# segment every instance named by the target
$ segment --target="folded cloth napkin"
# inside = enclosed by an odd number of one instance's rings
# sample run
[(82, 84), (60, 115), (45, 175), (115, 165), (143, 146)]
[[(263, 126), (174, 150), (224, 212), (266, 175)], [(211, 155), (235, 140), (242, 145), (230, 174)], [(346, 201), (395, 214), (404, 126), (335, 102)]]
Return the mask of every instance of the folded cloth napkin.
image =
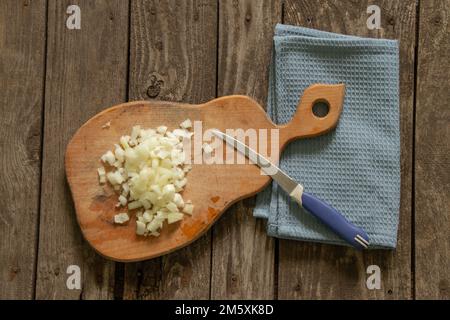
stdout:
[[(298, 140), (289, 144), (281, 156), (280, 167), (292, 177), (304, 185), (305, 189), (327, 202), (343, 214), (347, 219), (365, 230), (370, 238), (371, 248), (395, 248), (397, 236), (400, 190), (399, 87), (399, 57), (398, 42), (394, 40), (373, 39), (342, 35), (299, 27), (278, 24), (275, 29), (274, 44), (269, 80), (268, 113), (275, 123), (286, 123), (292, 118), (301, 95), (308, 86), (315, 83), (344, 83), (346, 87), (343, 110), (336, 129), (320, 137)], [(298, 205), (274, 183), (258, 195), (254, 215), (268, 220), (268, 234), (275, 237), (343, 245), (347, 244), (315, 218)]]

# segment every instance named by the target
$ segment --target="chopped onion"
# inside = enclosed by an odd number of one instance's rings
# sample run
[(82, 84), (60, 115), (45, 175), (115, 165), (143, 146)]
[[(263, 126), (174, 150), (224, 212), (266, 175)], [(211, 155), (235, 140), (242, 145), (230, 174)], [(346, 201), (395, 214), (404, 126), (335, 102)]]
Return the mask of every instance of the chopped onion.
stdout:
[(176, 204), (172, 202), (169, 202), (166, 206), (166, 207), (169, 211), (173, 213), (174, 212), (178, 212), (178, 208)]
[[(160, 126), (155, 129), (144, 129), (137, 125), (132, 128), (130, 136), (125, 135), (120, 138), (119, 143), (114, 145), (114, 151), (109, 150), (101, 157), (101, 161), (108, 165), (106, 171), (104, 167), (98, 168), (99, 181), (101, 184), (107, 182), (119, 193), (117, 207), (126, 207), (130, 210), (142, 209), (136, 213), (136, 234), (145, 236), (149, 235), (158, 236), (166, 220), (169, 224), (177, 222), (183, 219), (184, 213), (192, 215), (194, 207), (190, 201), (185, 202), (181, 194), (187, 182), (186, 174), (193, 168), (186, 163), (186, 154), (183, 148), (183, 141), (192, 137), (193, 133), (187, 129), (192, 127), (192, 121), (187, 119), (180, 124), (180, 128), (171, 131), (165, 126)], [(129, 220), (128, 214), (120, 213), (113, 218), (116, 223), (123, 223)]]
[(168, 214), (168, 223), (171, 224), (176, 222), (182, 220), (184, 215), (182, 213), (176, 212), (172, 212)]
[(140, 235), (144, 235), (146, 230), (146, 224), (140, 221), (136, 221), (136, 234)]
[(160, 126), (156, 129), (158, 133), (163, 134), (166, 132), (168, 128), (165, 126)]
[(109, 150), (101, 157), (101, 160), (105, 163), (107, 163), (112, 166), (116, 160), (116, 159), (113, 153)]
[(119, 202), (121, 206), (125, 206), (127, 203), (127, 199), (124, 195), (120, 195), (119, 198)]
[(131, 210), (136, 209), (140, 207), (142, 207), (142, 203), (139, 201), (132, 201), (134, 202), (130, 202), (128, 205), (128, 209)]
[(101, 128), (104, 129), (109, 129), (111, 125), (111, 121), (106, 122), (104, 125), (103, 124)]
[(106, 183), (106, 172), (104, 168), (105, 167), (101, 167), (97, 169), (99, 177), (99, 183), (102, 184)]
[(128, 221), (129, 221), (129, 217), (127, 213), (119, 213), (114, 216), (114, 223), (119, 224), (123, 224)]
[(189, 203), (185, 204), (185, 205), (183, 209), (183, 212), (187, 214), (192, 215), (194, 207), (192, 204)]
[(144, 216), (142, 216), (145, 223), (148, 223), (152, 221), (154, 217), (154, 216), (151, 211), (147, 210), (146, 210), (143, 215)]
[(125, 159), (125, 152), (120, 146), (116, 144), (115, 146), (116, 146), (114, 153), (116, 158), (119, 163), (122, 163)]
[(180, 208), (184, 207), (184, 201), (182, 197), (179, 193), (175, 193), (172, 200), (174, 204), (175, 203), (176, 204), (178, 208)]

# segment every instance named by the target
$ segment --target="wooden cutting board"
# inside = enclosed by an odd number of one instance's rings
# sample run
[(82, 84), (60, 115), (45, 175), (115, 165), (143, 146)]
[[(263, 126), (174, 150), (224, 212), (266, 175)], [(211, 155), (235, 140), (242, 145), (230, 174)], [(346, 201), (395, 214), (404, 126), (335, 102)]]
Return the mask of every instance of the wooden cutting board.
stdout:
[[(326, 85), (316, 84), (305, 90), (294, 116), (290, 123), (278, 126), (272, 123), (261, 106), (249, 97), (236, 95), (223, 97), (198, 105), (156, 101), (142, 101), (126, 103), (109, 108), (98, 114), (85, 123), (76, 133), (68, 145), (65, 158), (66, 174), (73, 197), (77, 219), (84, 237), (99, 254), (113, 260), (125, 262), (145, 260), (166, 254), (189, 244), (205, 233), (227, 208), (239, 200), (254, 195), (265, 187), (270, 181), (269, 177), (260, 174), (259, 168), (252, 164), (195, 164), (187, 176), (188, 182), (183, 193), (183, 198), (192, 200), (195, 207), (193, 215), (185, 217), (182, 221), (163, 227), (160, 237), (142, 237), (135, 234), (135, 224), (134, 212), (130, 212), (131, 219), (127, 225), (114, 225), (113, 220), (114, 215), (125, 210), (114, 207), (118, 200), (118, 195), (107, 185), (99, 185), (98, 181), (97, 168), (101, 166), (99, 159), (107, 150), (111, 150), (121, 136), (129, 134), (133, 125), (140, 125), (144, 128), (154, 128), (164, 124), (171, 130), (178, 128), (180, 123), (188, 118), (194, 121), (202, 121), (203, 130), (215, 128), (224, 131), (228, 129), (279, 129), (279, 144), (280, 152), (289, 141), (297, 138), (312, 137), (325, 133), (336, 126), (342, 109), (344, 94), (344, 85)], [(312, 107), (316, 102), (327, 102), (329, 109), (325, 117), (318, 117), (313, 114)], [(109, 122), (110, 128), (101, 128)]]

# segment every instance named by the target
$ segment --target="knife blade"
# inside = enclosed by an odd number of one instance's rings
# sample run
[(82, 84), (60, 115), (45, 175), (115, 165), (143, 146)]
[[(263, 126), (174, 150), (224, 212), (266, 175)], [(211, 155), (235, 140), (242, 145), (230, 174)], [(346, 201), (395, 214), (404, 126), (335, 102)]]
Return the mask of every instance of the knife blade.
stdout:
[(219, 138), (245, 156), (254, 164), (258, 166), (263, 172), (271, 177), (283, 190), (289, 194), (292, 199), (318, 219), (351, 245), (357, 249), (367, 249), (369, 245), (369, 239), (366, 233), (363, 229), (356, 226), (347, 220), (339, 211), (310, 193), (304, 191), (304, 187), (290, 177), (277, 166), (271, 162), (266, 158), (235, 138), (216, 129), (212, 129), (212, 133)]

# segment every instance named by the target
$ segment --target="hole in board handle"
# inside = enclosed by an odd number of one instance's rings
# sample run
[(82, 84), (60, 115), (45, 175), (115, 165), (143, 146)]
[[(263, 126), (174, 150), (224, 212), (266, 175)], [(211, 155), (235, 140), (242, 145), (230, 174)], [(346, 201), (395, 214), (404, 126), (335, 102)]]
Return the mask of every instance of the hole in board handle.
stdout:
[(312, 108), (313, 115), (319, 118), (323, 118), (327, 116), (329, 112), (329, 108), (330, 109), (328, 101), (324, 100), (319, 100), (315, 102), (314, 101)]

